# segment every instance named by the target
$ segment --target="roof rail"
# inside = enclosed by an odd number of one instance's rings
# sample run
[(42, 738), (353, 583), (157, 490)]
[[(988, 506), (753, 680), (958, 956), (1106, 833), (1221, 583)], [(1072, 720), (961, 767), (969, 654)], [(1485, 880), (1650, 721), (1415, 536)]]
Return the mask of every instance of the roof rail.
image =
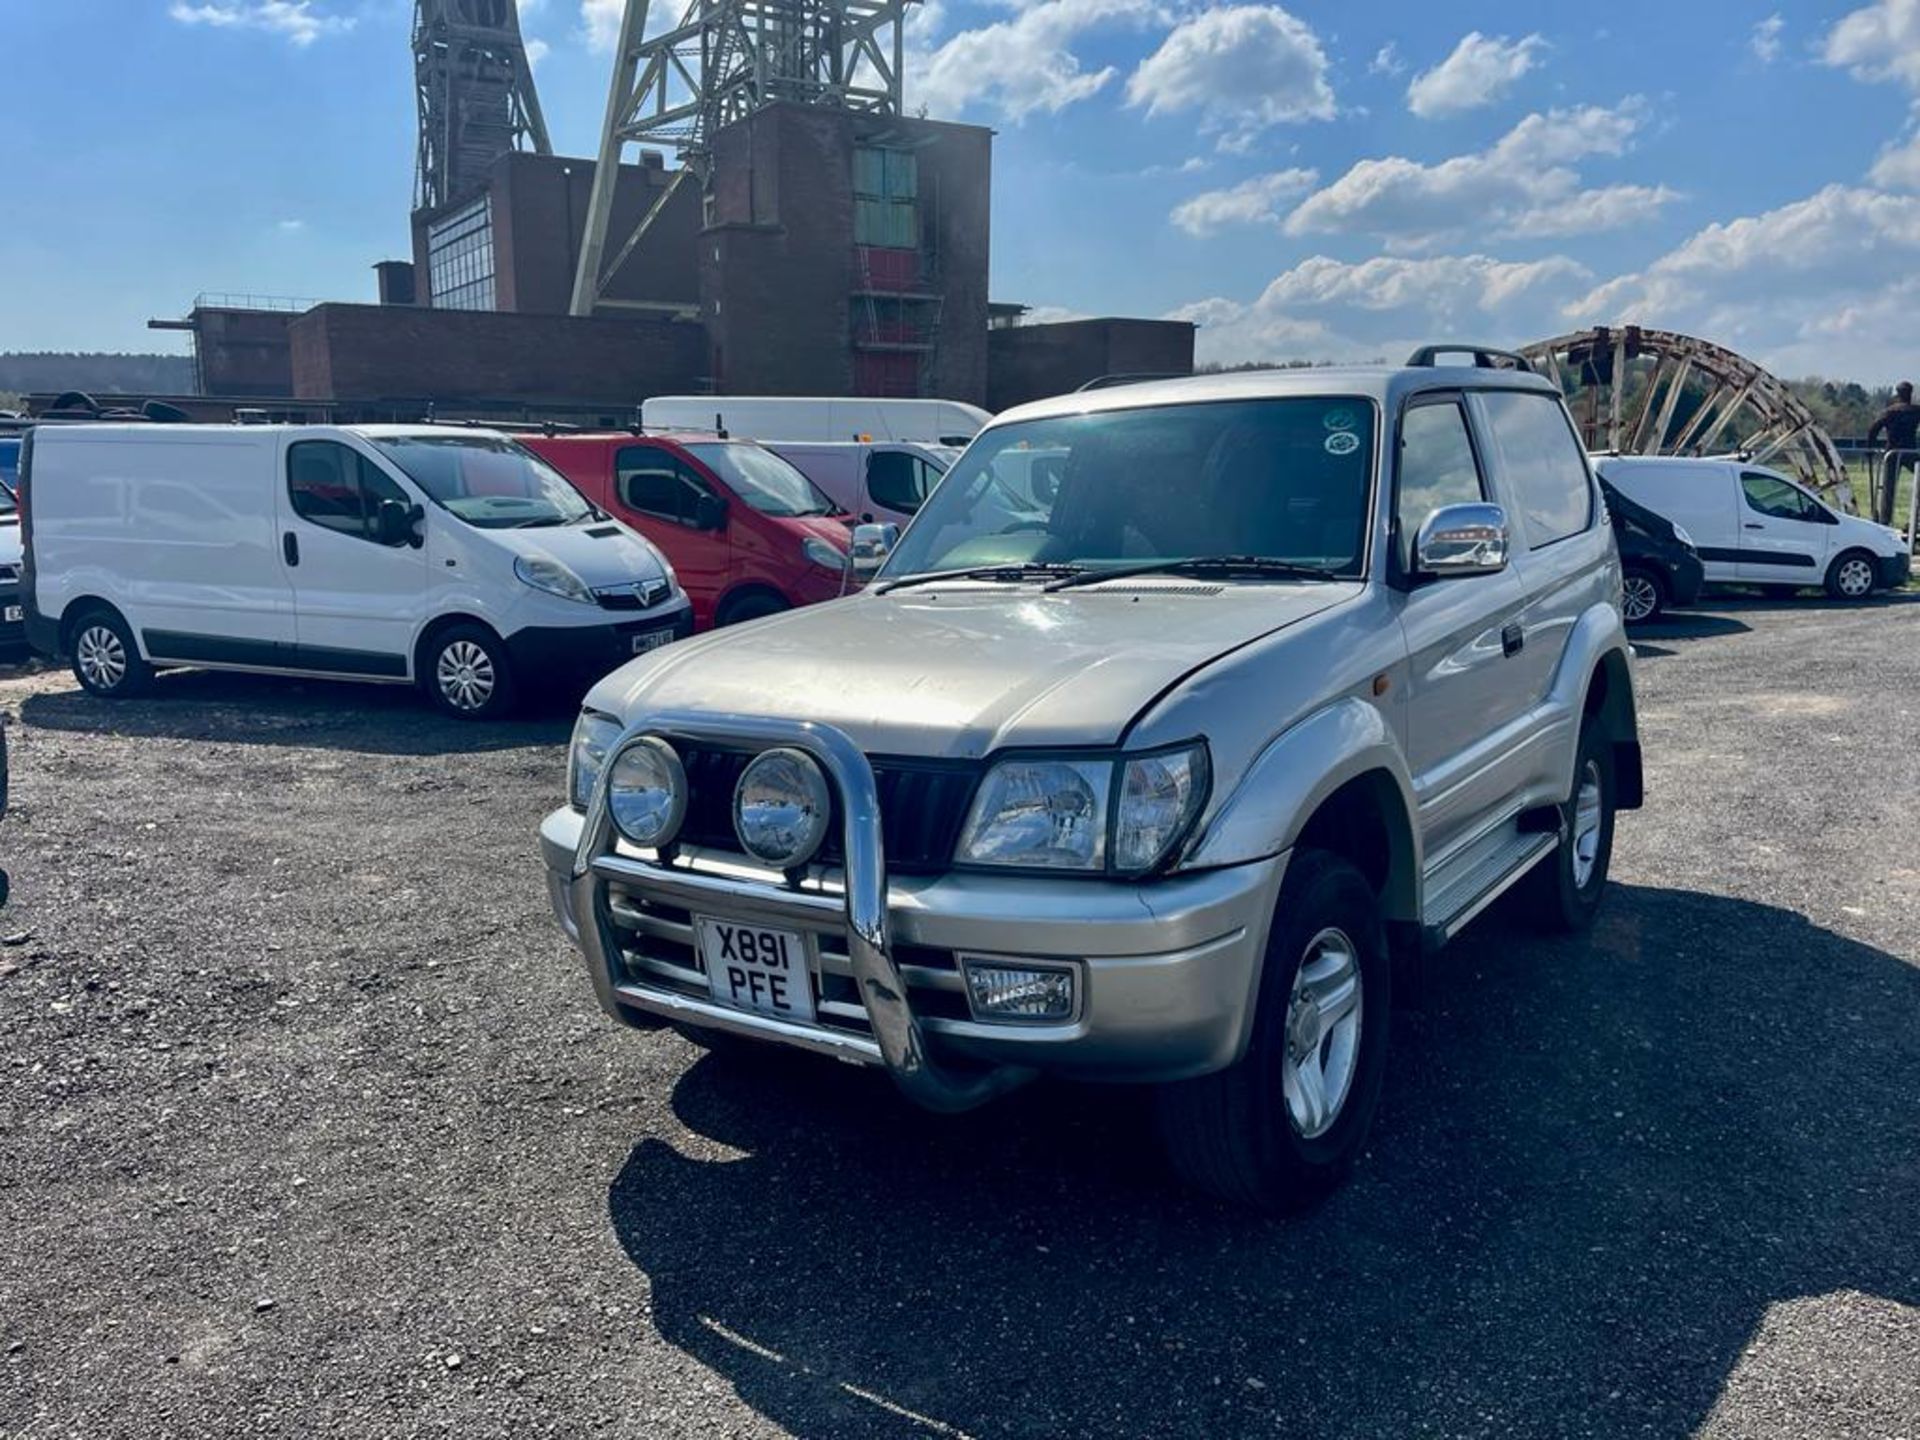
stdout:
[(1436, 366), (1438, 355), (1465, 354), (1473, 356), (1474, 368), (1519, 370), (1524, 373), (1537, 373), (1532, 364), (1525, 356), (1517, 352), (1474, 344), (1454, 343), (1423, 345), (1412, 353), (1406, 362), (1407, 367), (1431, 368)]

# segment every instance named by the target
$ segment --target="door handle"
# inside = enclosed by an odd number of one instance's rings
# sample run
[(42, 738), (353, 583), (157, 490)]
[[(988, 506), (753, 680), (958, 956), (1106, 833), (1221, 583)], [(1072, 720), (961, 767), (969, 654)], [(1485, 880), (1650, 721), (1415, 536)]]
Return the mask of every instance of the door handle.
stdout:
[(297, 567), (300, 562), (297, 536), (292, 532), (283, 532), (283, 554), (286, 564), (291, 567)]
[(1763, 530), (1765, 527), (1763, 523), (1755, 522), (1744, 522), (1743, 528), (1750, 530)]
[(1520, 652), (1524, 648), (1525, 636), (1523, 628), (1517, 623), (1510, 623), (1501, 630), (1501, 641), (1504, 656), (1510, 657)]

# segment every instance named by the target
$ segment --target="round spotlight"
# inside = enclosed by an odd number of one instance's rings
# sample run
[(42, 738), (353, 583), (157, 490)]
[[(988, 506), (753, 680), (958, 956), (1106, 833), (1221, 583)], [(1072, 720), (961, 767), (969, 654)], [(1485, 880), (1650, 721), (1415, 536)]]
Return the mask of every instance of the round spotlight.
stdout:
[(790, 748), (774, 748), (761, 753), (746, 767), (736, 787), (733, 806), (736, 835), (747, 852), (764, 862), (789, 870), (808, 863), (824, 841), (831, 818), (831, 799), (827, 782), (817, 763), (805, 752)]
[(608, 804), (614, 824), (625, 838), (641, 848), (658, 849), (677, 835), (685, 815), (688, 789), (684, 769), (676, 752), (665, 740), (645, 735), (624, 749), (615, 760), (608, 782)]

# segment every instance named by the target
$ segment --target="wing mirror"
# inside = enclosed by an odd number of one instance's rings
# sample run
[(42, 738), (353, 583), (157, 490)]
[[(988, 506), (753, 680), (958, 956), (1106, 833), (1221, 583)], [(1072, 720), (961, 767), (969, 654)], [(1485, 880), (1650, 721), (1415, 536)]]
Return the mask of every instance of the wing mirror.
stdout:
[(1420, 527), (1415, 546), (1415, 571), (1422, 576), (1447, 578), (1495, 573), (1507, 568), (1510, 542), (1508, 519), (1502, 506), (1484, 503), (1447, 505), (1433, 512)]
[(873, 574), (888, 558), (898, 541), (900, 527), (894, 523), (863, 523), (853, 528), (850, 557), (853, 573), (864, 576)]
[(425, 518), (424, 508), (417, 504), (410, 505), (400, 500), (386, 499), (381, 501), (376, 511), (374, 525), (376, 541), (383, 545), (396, 547), (402, 545), (420, 548), (424, 542), (418, 528)]

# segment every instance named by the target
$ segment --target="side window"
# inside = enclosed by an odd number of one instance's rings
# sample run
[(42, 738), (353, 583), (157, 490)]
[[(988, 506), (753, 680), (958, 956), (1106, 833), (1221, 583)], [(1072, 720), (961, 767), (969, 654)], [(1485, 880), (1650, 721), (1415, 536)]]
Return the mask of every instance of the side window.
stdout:
[(1804, 521), (1816, 521), (1821, 518), (1807, 497), (1796, 487), (1777, 477), (1761, 473), (1747, 472), (1742, 474), (1741, 483), (1747, 505), (1755, 511), (1776, 518)]
[(867, 491), (873, 502), (886, 508), (910, 514), (917, 511), (925, 496), (925, 484), (922, 472), (922, 462), (909, 453), (897, 451), (875, 451), (869, 455), (867, 471)]
[(1483, 483), (1469, 436), (1465, 414), (1457, 399), (1412, 404), (1402, 418), (1399, 457), (1398, 526), (1401, 563), (1410, 564), (1413, 544), (1422, 524), (1434, 511), (1449, 505), (1481, 502), (1485, 497)]
[(312, 524), (361, 539), (374, 540), (376, 515), (381, 502), (391, 499), (410, 506), (412, 502), (400, 486), (370, 461), (346, 445), (330, 441), (302, 441), (288, 448), (288, 490), (293, 511)]
[(667, 452), (649, 447), (635, 447), (620, 451), (616, 458), (616, 483), (619, 496), (626, 507), (642, 514), (684, 525), (692, 525), (699, 490), (681, 462)]
[(1536, 549), (1586, 530), (1592, 521), (1593, 507), (1591, 483), (1585, 457), (1559, 403), (1549, 396), (1533, 393), (1495, 390), (1482, 395), (1513, 501), (1523, 513), (1530, 548)]

